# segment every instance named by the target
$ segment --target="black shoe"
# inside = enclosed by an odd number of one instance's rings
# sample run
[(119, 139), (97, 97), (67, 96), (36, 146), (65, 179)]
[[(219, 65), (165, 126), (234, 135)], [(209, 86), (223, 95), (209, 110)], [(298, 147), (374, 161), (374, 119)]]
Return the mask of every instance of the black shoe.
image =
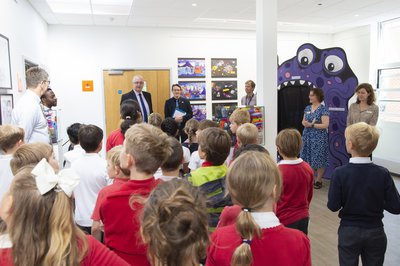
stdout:
[(321, 189), (322, 187), (322, 182), (318, 181), (317, 180), (314, 184), (314, 189)]

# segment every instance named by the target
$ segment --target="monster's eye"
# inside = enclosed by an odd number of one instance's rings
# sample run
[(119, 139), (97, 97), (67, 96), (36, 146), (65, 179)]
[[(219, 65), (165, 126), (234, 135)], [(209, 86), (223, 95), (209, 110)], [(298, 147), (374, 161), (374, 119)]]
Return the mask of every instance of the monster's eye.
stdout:
[(303, 66), (307, 66), (311, 64), (314, 58), (314, 55), (312, 50), (307, 48), (298, 52), (297, 58), (299, 63)]
[(330, 72), (335, 73), (343, 69), (344, 64), (343, 60), (339, 57), (335, 55), (329, 55), (325, 60), (324, 65), (325, 63), (325, 68)]

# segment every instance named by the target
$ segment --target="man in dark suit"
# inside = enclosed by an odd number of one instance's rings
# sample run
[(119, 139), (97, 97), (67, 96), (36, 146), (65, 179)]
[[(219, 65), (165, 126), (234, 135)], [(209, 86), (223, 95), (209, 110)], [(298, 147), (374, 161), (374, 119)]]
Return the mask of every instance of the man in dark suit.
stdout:
[(179, 131), (182, 143), (187, 139), (187, 136), (183, 130), (187, 121), (193, 117), (192, 109), (189, 101), (185, 98), (181, 97), (182, 90), (180, 84), (172, 84), (172, 91), (173, 97), (169, 99), (165, 102), (165, 118), (170, 117), (174, 118), (179, 125)]
[(124, 101), (128, 99), (132, 99), (138, 102), (139, 103), (144, 122), (148, 122), (148, 116), (153, 112), (152, 105), (151, 94), (142, 90), (144, 85), (144, 79), (143, 77), (139, 75), (135, 75), (132, 80), (133, 86), (133, 90), (128, 93), (123, 94), (121, 98), (120, 105)]

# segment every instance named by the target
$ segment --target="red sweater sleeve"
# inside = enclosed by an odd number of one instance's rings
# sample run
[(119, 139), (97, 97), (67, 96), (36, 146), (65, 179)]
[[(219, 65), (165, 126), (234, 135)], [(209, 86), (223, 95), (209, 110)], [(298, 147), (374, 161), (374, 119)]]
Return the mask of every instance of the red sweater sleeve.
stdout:
[(124, 260), (117, 255), (91, 236), (87, 235), (88, 245), (88, 251), (86, 256), (80, 265), (85, 266), (93, 265), (100, 266), (128, 266), (129, 264)]

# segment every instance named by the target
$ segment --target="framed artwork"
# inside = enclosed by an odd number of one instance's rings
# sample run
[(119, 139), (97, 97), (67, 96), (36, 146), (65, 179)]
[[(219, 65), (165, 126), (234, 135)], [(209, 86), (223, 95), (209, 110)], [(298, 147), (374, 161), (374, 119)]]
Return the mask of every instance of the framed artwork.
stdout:
[(178, 78), (205, 78), (205, 58), (178, 58)]
[(180, 81), (177, 83), (181, 86), (182, 90), (182, 96), (191, 101), (200, 100), (206, 100), (206, 82), (204, 81)]
[(0, 119), (0, 124), (2, 125), (11, 123), (11, 119), (13, 106), (13, 95), (11, 94), (0, 94), (0, 110), (1, 114)]
[(212, 120), (218, 123), (220, 127), (221, 128), (226, 131), (227, 131), (230, 136), (233, 137), (232, 135), (233, 135), (230, 129), (230, 123), (229, 118), (232, 113), (237, 107), (237, 103), (235, 102), (233, 103), (213, 103), (212, 106)]
[(206, 113), (207, 115), (206, 108), (206, 104), (191, 104), (193, 114), (193, 118), (194, 118), (199, 121), (206, 119)]
[(211, 82), (212, 92), (212, 100), (237, 100), (237, 81), (213, 81)]
[(11, 69), (10, 56), (9, 42), (8, 38), (0, 34), (0, 89), (12, 89)]
[(227, 78), (225, 77), (232, 78), (236, 78), (237, 76), (237, 59), (235, 58), (212, 58), (211, 61), (211, 74), (212, 78)]

